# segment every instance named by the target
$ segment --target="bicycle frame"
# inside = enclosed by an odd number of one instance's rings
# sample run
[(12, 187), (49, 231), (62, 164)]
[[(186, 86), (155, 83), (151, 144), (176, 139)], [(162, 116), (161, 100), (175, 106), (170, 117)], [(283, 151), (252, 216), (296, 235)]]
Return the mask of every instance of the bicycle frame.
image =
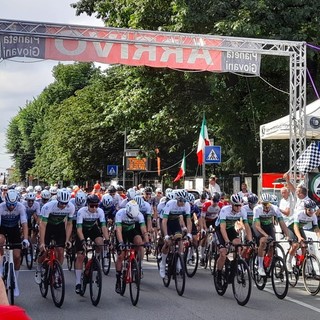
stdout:
[(13, 249), (10, 249), (10, 244), (5, 244), (7, 245), (4, 245), (3, 266), (3, 278), (7, 292), (8, 296), (9, 302), (12, 306), (14, 303), (14, 292), (16, 279), (15, 278), (14, 264), (13, 253)]

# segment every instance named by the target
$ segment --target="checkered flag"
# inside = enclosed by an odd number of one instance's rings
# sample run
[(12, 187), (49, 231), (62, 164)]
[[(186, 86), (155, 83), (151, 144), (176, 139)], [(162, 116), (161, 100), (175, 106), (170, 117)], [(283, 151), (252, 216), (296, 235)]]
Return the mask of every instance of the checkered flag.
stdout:
[(320, 151), (318, 145), (313, 141), (299, 158), (298, 157), (297, 163), (297, 167), (300, 172), (301, 173), (305, 174), (312, 171), (313, 169), (317, 168), (320, 164)]

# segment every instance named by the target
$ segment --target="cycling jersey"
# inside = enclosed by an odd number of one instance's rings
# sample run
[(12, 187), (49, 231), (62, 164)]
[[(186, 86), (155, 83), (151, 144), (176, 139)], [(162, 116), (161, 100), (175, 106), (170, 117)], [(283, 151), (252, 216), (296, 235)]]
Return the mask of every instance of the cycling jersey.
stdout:
[(232, 209), (232, 205), (228, 205), (221, 208), (220, 213), (215, 223), (216, 227), (220, 227), (220, 224), (225, 223), (226, 225), (226, 229), (234, 228), (236, 222), (240, 220), (242, 217), (243, 222), (247, 224), (247, 214), (244, 208), (242, 207), (240, 211), (236, 213)]
[(273, 223), (273, 217), (274, 217), (279, 221), (283, 220), (283, 218), (279, 209), (277, 206), (270, 204), (269, 209), (268, 211), (265, 211), (262, 204), (258, 204), (260, 205), (255, 206), (253, 210), (253, 222), (258, 221), (260, 221), (261, 226), (265, 226), (272, 225)]
[(166, 204), (166, 202), (164, 201), (162, 202), (160, 202), (157, 207), (158, 216), (161, 220), (163, 217), (163, 211)]
[(177, 204), (177, 200), (169, 200), (166, 204), (163, 210), (163, 218), (167, 218), (169, 220), (175, 220), (179, 219), (179, 216), (182, 215), (188, 217), (186, 218), (190, 218), (190, 205), (187, 201), (183, 206), (178, 206)]
[(97, 223), (99, 220), (99, 222), (102, 227), (106, 226), (106, 222), (104, 213), (102, 209), (97, 207), (97, 211), (93, 213), (90, 212), (87, 206), (82, 208), (78, 211), (77, 218), (77, 228), (89, 229), (89, 230), (94, 227)]
[(206, 220), (213, 220), (217, 218), (219, 214), (220, 210), (220, 208), (216, 203), (214, 206), (212, 201), (207, 201), (203, 204), (201, 212), (201, 217), (205, 219)]
[(122, 233), (125, 232), (132, 230), (136, 227), (136, 224), (139, 224), (141, 226), (145, 226), (145, 221), (142, 213), (140, 211), (136, 218), (132, 218), (128, 217), (127, 213), (125, 208), (118, 210), (117, 214), (116, 212), (115, 223), (116, 227), (122, 226)]
[(41, 220), (50, 224), (56, 225), (64, 223), (65, 219), (72, 220), (75, 212), (75, 208), (73, 204), (69, 202), (64, 208), (60, 209), (58, 206), (58, 201), (56, 200), (52, 200), (43, 206), (41, 210)]
[(148, 202), (144, 200), (141, 206), (139, 206), (140, 211), (143, 215), (145, 219), (145, 222), (147, 219), (151, 219), (152, 214), (152, 210), (151, 206)]
[(1, 227), (4, 227), (11, 228), (19, 226), (19, 223), (24, 224), (22, 223), (27, 223), (27, 218), (26, 211), (24, 205), (18, 202), (15, 208), (11, 211), (8, 209), (5, 202), (4, 202), (0, 204), (0, 223)]
[(245, 212), (246, 210), (248, 223), (251, 227), (253, 223), (253, 209), (250, 208), (249, 204), (247, 204), (243, 206), (243, 210), (244, 208)]
[(99, 208), (101, 208), (104, 212), (106, 221), (107, 220), (109, 219), (114, 220), (117, 210), (115, 206), (112, 204), (111, 206), (107, 207), (104, 206), (102, 202), (99, 204)]
[(70, 203), (72, 203), (73, 204), (75, 208), (75, 212), (73, 218), (71, 219), (76, 221), (77, 219), (77, 215), (79, 210), (85, 206), (85, 204), (81, 205), (77, 205), (75, 201), (75, 198), (71, 198), (69, 202)]
[(28, 205), (28, 201), (25, 200), (21, 203), (25, 206), (26, 210), (27, 218), (29, 221), (32, 217), (34, 213), (35, 214), (38, 216), (40, 215), (40, 204), (36, 201), (35, 200), (31, 207)]
[(305, 212), (305, 210), (301, 210), (301, 211), (295, 213), (290, 221), (288, 225), (288, 229), (289, 227), (292, 231), (294, 225), (298, 225), (299, 229), (301, 229), (305, 226), (311, 223), (312, 223), (312, 227), (313, 229), (317, 227), (318, 227), (318, 221), (316, 214), (311, 215), (313, 216), (308, 216)]

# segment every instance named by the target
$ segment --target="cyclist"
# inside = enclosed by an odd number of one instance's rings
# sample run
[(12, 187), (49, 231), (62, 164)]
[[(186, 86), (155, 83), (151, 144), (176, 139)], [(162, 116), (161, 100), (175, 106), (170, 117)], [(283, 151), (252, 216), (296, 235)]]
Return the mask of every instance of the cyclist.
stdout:
[[(279, 208), (271, 203), (272, 199), (271, 195), (267, 193), (262, 193), (260, 200), (261, 203), (255, 206), (253, 210), (253, 228), (256, 238), (259, 242), (258, 253), (258, 273), (262, 276), (266, 276), (263, 265), (263, 260), (266, 243), (268, 239), (275, 239), (275, 235), (274, 218), (278, 221), (283, 233), (284, 233), (288, 239), (289, 235), (287, 227), (283, 220), (283, 218), (279, 209)], [(269, 253), (270, 257), (273, 253), (271, 247)]]
[(47, 190), (45, 189), (41, 191), (41, 198), (42, 199), (38, 200), (40, 207), (40, 213), (41, 215), (41, 210), (44, 205), (45, 204), (50, 200), (51, 196), (50, 192)]
[(137, 203), (139, 206), (139, 210), (143, 215), (146, 223), (147, 231), (147, 232), (151, 232), (152, 224), (152, 209), (150, 204), (146, 201), (145, 201), (143, 197), (138, 195), (139, 196), (135, 196), (134, 199)]
[(123, 186), (119, 185), (117, 185), (116, 188), (117, 194), (119, 194), (121, 198), (121, 199), (125, 199), (126, 197), (125, 190)]
[(124, 208), (129, 201), (133, 200), (136, 195), (136, 192), (134, 188), (130, 188), (127, 190), (126, 197), (126, 198), (122, 200), (120, 204), (120, 208)]
[(34, 188), (36, 200), (41, 199), (41, 195), (42, 187), (40, 185), (36, 185), (38, 186), (34, 186), (36, 187)]
[[(159, 271), (161, 279), (165, 277), (165, 270), (166, 260), (171, 242), (170, 237), (171, 235), (180, 234), (182, 233), (182, 229), (180, 221), (180, 216), (184, 216), (186, 218), (187, 230), (187, 236), (189, 240), (192, 240), (192, 234), (191, 236), (192, 226), (190, 216), (190, 204), (186, 201), (188, 201), (188, 194), (186, 190), (175, 191), (175, 199), (167, 202), (163, 210), (162, 229), (164, 236), (165, 242), (162, 249), (161, 261)], [(180, 242), (180, 252), (183, 253), (182, 242)]]
[[(122, 262), (124, 258), (124, 252), (120, 252), (125, 248), (125, 243), (132, 243), (136, 245), (142, 245), (144, 239), (144, 243), (147, 244), (148, 242), (148, 237), (144, 218), (142, 214), (139, 210), (139, 206), (135, 200), (132, 200), (127, 203), (126, 207), (119, 210), (116, 215), (115, 220), (116, 228), (117, 246), (119, 250), (116, 263), (116, 281), (115, 292), (120, 293), (121, 288), (121, 284), (120, 280), (122, 269)], [(142, 263), (143, 251), (144, 248), (141, 246), (139, 249), (140, 262)]]
[(217, 220), (215, 224), (215, 229), (217, 237), (217, 242), (219, 249), (219, 257), (217, 261), (217, 285), (221, 287), (222, 285), (222, 270), (225, 263), (226, 258), (227, 254), (227, 249), (230, 244), (240, 244), (240, 238), (238, 237), (238, 233), (235, 228), (237, 222), (242, 220), (246, 233), (246, 239), (251, 242), (252, 238), (251, 230), (247, 221), (247, 215), (245, 211), (242, 206), (243, 202), (241, 196), (237, 194), (233, 194), (230, 198), (231, 205), (229, 205), (222, 207)]
[[(84, 258), (84, 252), (83, 252), (86, 248), (86, 239), (89, 238), (98, 246), (96, 250), (98, 259), (101, 251), (101, 247), (104, 243), (103, 238), (107, 241), (109, 241), (109, 236), (104, 213), (102, 209), (98, 207), (100, 201), (98, 195), (89, 195), (86, 200), (87, 206), (80, 208), (77, 215), (77, 227), (76, 246), (77, 256), (75, 264), (75, 271), (76, 283), (75, 292), (80, 295), (81, 289), (81, 277)], [(76, 196), (77, 198), (79, 191)]]
[(107, 189), (107, 194), (111, 195), (113, 199), (113, 203), (117, 211), (118, 209), (119, 211), (121, 201), (123, 200), (120, 195), (115, 191), (117, 191), (115, 187), (116, 186), (110, 185)]
[(49, 190), (49, 191), (51, 195), (50, 200), (55, 200), (57, 199), (58, 187), (54, 186), (51, 186)]
[[(258, 201), (259, 200), (257, 195), (253, 193), (252, 193), (248, 195), (247, 200), (247, 204), (246, 204), (242, 207), (246, 210), (247, 214), (247, 219), (249, 226), (250, 224), (251, 229), (253, 225), (253, 210), (256, 205), (257, 205)], [(252, 229), (250, 230), (254, 231)]]
[[(7, 191), (4, 202), (0, 204), (0, 256), (3, 256), (3, 246), (6, 240), (13, 245), (9, 248), (14, 250), (13, 251), (14, 266), (16, 279), (16, 286), (14, 289), (14, 295), (19, 297), (20, 291), (19, 293), (18, 279), (20, 267), (21, 245), (21, 240), (20, 225), (21, 223), (23, 234), (23, 239), (22, 244), (25, 248), (29, 246), (28, 235), (28, 228), (26, 212), (24, 205), (18, 202), (19, 195), (17, 191), (13, 189)], [(2, 262), (0, 261), (0, 273), (2, 277)]]
[(102, 200), (99, 205), (100, 208), (104, 211), (106, 223), (107, 221), (109, 224), (113, 224), (117, 210), (114, 204), (114, 202), (112, 196), (109, 194), (104, 194), (102, 198)]
[[(75, 212), (75, 208), (73, 204), (69, 202), (71, 195), (67, 189), (60, 189), (57, 193), (57, 199), (49, 202), (42, 207), (41, 212), (40, 235), (40, 247), (39, 245), (40, 252), (44, 252), (45, 247), (49, 245), (52, 239), (54, 240), (57, 246), (56, 251), (58, 261), (63, 265), (64, 255), (64, 248), (66, 243), (70, 246), (69, 240), (72, 232), (72, 220)], [(41, 271), (40, 273), (41, 264), (45, 258), (43, 254), (39, 256), (35, 277), (35, 282), (39, 285), (41, 282)]]
[(295, 213), (289, 223), (288, 227), (291, 239), (293, 239), (293, 243), (289, 251), (289, 255), (286, 264), (288, 272), (292, 272), (292, 259), (295, 255), (300, 245), (301, 248), (302, 256), (305, 256), (306, 250), (303, 245), (303, 241), (307, 239), (303, 227), (307, 225), (311, 222), (312, 224), (312, 229), (316, 234), (319, 240), (320, 236), (320, 231), (318, 227), (317, 217), (315, 213), (317, 210), (317, 206), (315, 202), (310, 199), (304, 200), (304, 210), (299, 210), (301, 211)]
[(73, 226), (71, 235), (70, 239), (72, 244), (74, 242), (71, 240), (75, 240), (77, 232), (77, 226), (76, 228), (77, 221), (77, 217), (78, 211), (86, 205), (87, 198), (87, 194), (83, 191), (81, 189), (76, 193), (75, 197), (70, 199), (70, 203), (71, 203), (74, 205), (75, 209), (74, 215), (72, 219), (72, 222)]

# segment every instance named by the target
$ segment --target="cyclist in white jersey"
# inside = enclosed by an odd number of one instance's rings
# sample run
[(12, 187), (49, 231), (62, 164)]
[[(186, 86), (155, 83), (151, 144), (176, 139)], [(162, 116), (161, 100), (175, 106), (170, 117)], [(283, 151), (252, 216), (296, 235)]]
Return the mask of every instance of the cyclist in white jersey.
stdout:
[(221, 208), (221, 210), (215, 225), (215, 229), (217, 237), (217, 243), (219, 247), (219, 257), (217, 261), (217, 285), (221, 287), (222, 285), (222, 270), (225, 263), (226, 258), (227, 254), (227, 247), (231, 244), (239, 244), (242, 240), (238, 237), (238, 233), (235, 228), (237, 222), (242, 220), (245, 230), (246, 234), (246, 238), (250, 243), (252, 240), (252, 236), (250, 227), (247, 221), (247, 215), (246, 211), (242, 208), (242, 200), (241, 196), (237, 194), (233, 194), (230, 198), (231, 205), (227, 205)]
[[(5, 202), (0, 204), (0, 256), (3, 256), (3, 246), (6, 240), (13, 245), (9, 247), (14, 250), (13, 251), (14, 266), (16, 278), (16, 286), (14, 289), (14, 295), (19, 296), (18, 278), (20, 267), (21, 246), (21, 242), (20, 223), (22, 227), (24, 240), (23, 239), (22, 244), (25, 248), (29, 246), (28, 235), (28, 229), (26, 211), (24, 205), (18, 202), (19, 195), (17, 191), (12, 189), (9, 189), (5, 196)], [(0, 264), (0, 272), (2, 277), (2, 258)]]

